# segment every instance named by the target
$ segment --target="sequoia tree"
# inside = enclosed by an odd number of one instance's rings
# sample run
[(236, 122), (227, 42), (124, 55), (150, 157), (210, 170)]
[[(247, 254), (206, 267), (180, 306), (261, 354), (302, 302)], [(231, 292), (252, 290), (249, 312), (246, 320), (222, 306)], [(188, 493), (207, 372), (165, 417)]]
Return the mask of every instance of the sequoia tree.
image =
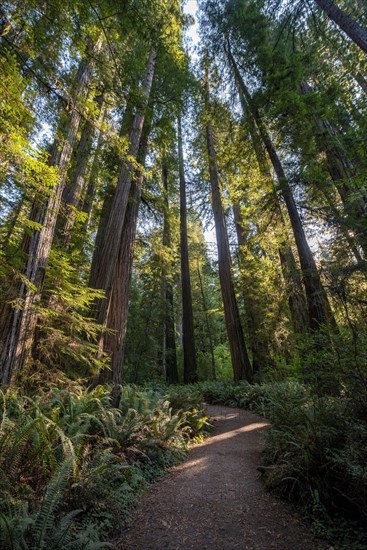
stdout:
[(178, 128), (178, 156), (179, 170), (180, 192), (180, 246), (181, 268), (182, 302), (183, 347), (184, 357), (184, 383), (190, 383), (197, 381), (197, 374), (195, 342), (192, 303), (191, 280), (189, 262), (187, 226), (187, 210), (186, 187), (182, 138), (181, 119), (179, 115), (177, 124)]
[(216, 156), (214, 132), (212, 118), (212, 108), (210, 103), (209, 74), (208, 60), (206, 63), (205, 88), (204, 92), (206, 117), (206, 127), (207, 149), (213, 213), (214, 217), (218, 252), (219, 274), (228, 339), (231, 353), (234, 376), (235, 381), (243, 379), (251, 380), (252, 374), (252, 370), (245, 341), (238, 308), (232, 276), (231, 267), (231, 258), (225, 219), (221, 196), (220, 186)]

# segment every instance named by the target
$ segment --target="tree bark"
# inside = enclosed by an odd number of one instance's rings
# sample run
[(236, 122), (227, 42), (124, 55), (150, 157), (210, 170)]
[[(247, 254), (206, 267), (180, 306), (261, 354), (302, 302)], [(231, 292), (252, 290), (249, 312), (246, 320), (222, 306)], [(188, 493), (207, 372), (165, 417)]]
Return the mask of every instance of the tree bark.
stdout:
[(82, 204), (82, 212), (86, 214), (86, 218), (83, 227), (83, 231), (87, 233), (90, 227), (91, 222), (92, 218), (93, 207), (95, 203), (96, 195), (98, 188), (99, 169), (100, 165), (101, 151), (103, 149), (104, 137), (102, 132), (99, 132), (97, 143), (94, 153), (93, 158), (92, 164), (86, 189), (83, 199)]
[(102, 325), (106, 325), (107, 312), (114, 274), (116, 266), (124, 223), (124, 219), (128, 202), (130, 189), (133, 175), (135, 171), (134, 165), (131, 159), (136, 159), (138, 153), (144, 120), (146, 110), (152, 86), (157, 55), (154, 49), (150, 53), (145, 76), (141, 91), (141, 103), (135, 116), (132, 129), (130, 136), (127, 158), (121, 167), (118, 177), (117, 187), (113, 197), (110, 213), (100, 251), (100, 261), (95, 267), (95, 279), (93, 283), (94, 288), (105, 290), (105, 298), (96, 301), (94, 315), (97, 321)]
[(191, 283), (189, 264), (187, 227), (187, 214), (186, 185), (184, 169), (183, 147), (182, 141), (181, 119), (179, 115), (178, 120), (178, 146), (179, 168), (180, 192), (180, 245), (181, 267), (182, 300), (183, 322), (183, 341), (184, 363), (184, 383), (192, 383), (198, 380), (197, 373), (196, 354), (193, 315)]
[[(98, 225), (97, 234), (95, 240), (88, 286), (92, 288), (96, 288), (97, 269), (102, 261), (102, 255), (103, 245), (105, 238), (106, 230), (117, 184), (114, 180), (108, 182), (105, 190), (101, 213)], [(120, 137), (128, 137), (132, 129), (134, 121), (134, 115), (133, 113), (135, 105), (131, 95), (127, 100), (125, 111), (121, 123), (120, 131), (119, 133)]]
[[(75, 164), (71, 176), (70, 183), (64, 189), (62, 197), (62, 201), (66, 207), (66, 211), (61, 224), (63, 226), (60, 232), (63, 243), (66, 248), (69, 246), (73, 227), (74, 227), (76, 215), (76, 210), (80, 209), (82, 196), (85, 185), (85, 177), (88, 163), (90, 159), (93, 143), (97, 131), (95, 122), (87, 119), (84, 124), (80, 140), (75, 152)], [(95, 98), (97, 110), (100, 114), (99, 118), (99, 122), (101, 122), (104, 95), (103, 93)]]
[[(144, 176), (142, 170), (136, 170), (135, 175), (132, 179), (128, 204), (126, 210), (118, 257), (115, 269), (109, 303), (106, 326), (109, 331), (102, 336), (103, 351), (111, 357), (110, 368), (102, 370), (100, 376), (100, 383), (112, 382), (116, 386), (123, 383), (123, 367), (125, 351), (125, 343), (128, 315), (135, 242), (139, 208), (141, 197), (141, 193)], [(146, 120), (142, 134), (140, 147), (137, 159), (140, 165), (144, 165), (147, 152), (151, 124)]]
[[(170, 383), (178, 383), (177, 357), (176, 348), (176, 341), (175, 334), (173, 289), (169, 271), (166, 265), (163, 268), (162, 278), (163, 292), (164, 325), (163, 358), (164, 369), (166, 380)], [(162, 174), (162, 179), (164, 194), (164, 213), (163, 236), (163, 246), (168, 250), (172, 249), (171, 227), (169, 213), (168, 186), (168, 169), (163, 159)]]
[[(65, 187), (67, 170), (78, 131), (81, 119), (80, 108), (87, 97), (89, 85), (94, 66), (93, 56), (100, 51), (102, 44), (102, 37), (95, 44), (91, 49), (91, 57), (81, 63), (77, 74), (75, 90), (71, 113), (64, 132), (65, 138), (62, 147), (54, 146), (54, 153), (50, 160), (50, 165), (57, 166), (59, 179), (46, 204), (36, 201), (33, 205), (30, 220), (43, 225), (40, 231), (35, 230), (31, 236), (24, 239), (22, 248), (28, 259), (21, 281), (17, 278), (14, 282), (0, 311), (0, 380), (2, 384), (9, 384), (13, 373), (21, 368), (30, 354), (33, 339), (37, 320), (37, 306), (40, 300), (48, 261), (55, 233), (56, 223), (60, 208), (62, 194)], [(10, 302), (15, 299), (18, 303), (14, 308)]]
[(366, 54), (367, 52), (367, 31), (363, 28), (346, 13), (337, 6), (335, 4), (333, 0), (315, 0), (315, 2), (341, 30), (343, 30), (355, 44), (359, 46)]
[(252, 369), (245, 342), (236, 298), (231, 269), (231, 260), (229, 244), (221, 195), (218, 173), (213, 128), (210, 116), (209, 93), (209, 70), (207, 66), (206, 70), (205, 97), (207, 122), (206, 127), (207, 146), (213, 211), (215, 224), (218, 253), (219, 275), (224, 311), (225, 320), (231, 355), (233, 371), (235, 380), (240, 380), (244, 379), (250, 381), (252, 377)]

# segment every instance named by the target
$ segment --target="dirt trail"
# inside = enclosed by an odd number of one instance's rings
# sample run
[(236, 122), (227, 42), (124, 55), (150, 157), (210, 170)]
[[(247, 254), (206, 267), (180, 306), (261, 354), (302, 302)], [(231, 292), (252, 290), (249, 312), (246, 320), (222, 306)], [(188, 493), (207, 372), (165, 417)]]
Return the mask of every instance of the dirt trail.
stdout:
[(155, 484), (147, 495), (142, 499), (134, 516), (134, 523), (113, 546), (118, 550), (243, 550), (247, 549), (266, 550), (308, 550), (326, 547), (314, 541), (309, 531), (289, 509), (266, 492), (260, 480), (257, 468), (260, 463), (260, 433), (267, 425), (264, 419), (249, 412), (231, 408), (210, 406), (208, 412), (215, 425), (215, 433), (200, 445), (193, 448), (185, 462), (174, 468)]

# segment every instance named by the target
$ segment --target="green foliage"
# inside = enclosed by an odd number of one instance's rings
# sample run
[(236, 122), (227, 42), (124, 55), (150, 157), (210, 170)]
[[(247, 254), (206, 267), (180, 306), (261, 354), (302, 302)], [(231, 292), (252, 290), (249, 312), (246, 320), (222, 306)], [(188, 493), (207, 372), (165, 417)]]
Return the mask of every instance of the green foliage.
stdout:
[[(283, 400), (272, 401), (267, 409), (268, 417), (273, 424), (266, 434), (264, 456), (266, 485), (285, 498), (305, 505), (319, 526), (325, 526), (325, 519), (332, 525), (331, 517), (343, 516), (362, 521), (367, 516), (365, 455), (367, 450), (367, 428), (365, 420), (356, 417), (351, 401), (332, 398), (318, 397), (303, 399), (288, 399), (283, 396)], [(338, 519), (334, 520), (334, 530)]]
[(315, 529), (319, 534), (345, 542), (346, 548), (356, 538), (366, 544), (367, 534), (362, 528), (367, 514), (367, 474), (365, 458), (367, 451), (367, 426), (365, 414), (361, 415), (358, 399), (334, 397), (320, 397), (312, 393), (309, 388), (297, 382), (283, 382), (254, 385), (243, 383), (237, 384), (229, 382), (204, 382), (196, 385), (192, 390), (201, 393), (206, 402), (244, 408), (262, 414), (271, 422), (264, 436), (263, 464), (261, 468), (266, 486), (285, 499), (304, 506), (311, 517)]
[(98, 387), (91, 391), (80, 388), (44, 391), (43, 395), (32, 399), (12, 393), (0, 394), (0, 489), (3, 496), (0, 506), (1, 541), (4, 548), (24, 549), (29, 548), (101, 548), (107, 546), (102, 542), (111, 530), (126, 520), (131, 507), (150, 481), (184, 456), (191, 439), (200, 438), (208, 428), (207, 420), (203, 412), (201, 394), (179, 393), (177, 389), (167, 393), (163, 390), (123, 387), (119, 408), (112, 408), (108, 389)]

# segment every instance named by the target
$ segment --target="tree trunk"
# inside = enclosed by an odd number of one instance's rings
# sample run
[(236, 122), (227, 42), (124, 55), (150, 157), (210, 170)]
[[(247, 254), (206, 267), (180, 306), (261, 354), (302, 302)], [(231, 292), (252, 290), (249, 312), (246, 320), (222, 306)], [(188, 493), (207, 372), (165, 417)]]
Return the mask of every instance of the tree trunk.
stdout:
[(327, 325), (335, 329), (336, 324), (324, 289), (310, 248), (307, 241), (291, 188), (285, 174), (283, 167), (272, 142), (259, 113), (255, 106), (253, 105), (251, 97), (243, 80), (228, 44), (227, 53), (235, 75), (237, 82), (255, 122), (278, 179), (280, 190), (286, 205), (292, 228), (299, 256), (308, 305), (309, 321), (309, 325), (312, 330), (319, 330), (322, 325)]
[(100, 251), (100, 261), (95, 267), (95, 279), (93, 283), (94, 288), (105, 290), (105, 298), (96, 301), (94, 315), (97, 321), (102, 325), (106, 324), (108, 304), (112, 286), (113, 278), (116, 266), (124, 223), (124, 219), (129, 198), (129, 194), (133, 175), (135, 171), (134, 163), (129, 159), (136, 159), (138, 153), (146, 109), (148, 102), (152, 85), (157, 55), (155, 50), (153, 49), (150, 54), (144, 80), (141, 91), (141, 103), (137, 113), (134, 118), (133, 126), (130, 136), (127, 158), (121, 167), (118, 177), (117, 187), (112, 201), (110, 213)]
[[(51, 165), (57, 166), (59, 178), (58, 183), (46, 203), (41, 204), (37, 201), (32, 205), (31, 220), (42, 225), (41, 231), (35, 230), (31, 237), (25, 236), (22, 249), (28, 257), (27, 264), (20, 282), (18, 277), (14, 282), (2, 307), (0, 313), (0, 382), (7, 385), (10, 381), (13, 373), (21, 368), (30, 353), (37, 320), (37, 306), (40, 300), (44, 279), (55, 231), (56, 223), (60, 208), (62, 194), (65, 187), (67, 170), (78, 131), (81, 119), (80, 109), (88, 94), (88, 89), (94, 65), (93, 56), (101, 49), (102, 39), (100, 38), (92, 49), (90, 58), (82, 62), (77, 74), (77, 82), (71, 114), (64, 132), (65, 138), (62, 148), (54, 147), (54, 153), (50, 161)], [(16, 298), (18, 307), (13, 307), (9, 302)]]
[(337, 6), (335, 4), (333, 0), (315, 0), (315, 2), (341, 30), (343, 30), (355, 44), (359, 46), (367, 54), (367, 31), (363, 28), (346, 13)]
[[(308, 319), (307, 304), (302, 284), (302, 280), (289, 240), (287, 233), (287, 229), (278, 196), (274, 187), (274, 182), (269, 168), (267, 159), (261, 145), (261, 140), (255, 125), (254, 119), (249, 115), (248, 120), (250, 130), (250, 134), (257, 159), (261, 175), (269, 181), (273, 190), (275, 215), (274, 218), (275, 230), (279, 230), (281, 238), (278, 252), (284, 281), (287, 289), (288, 301), (293, 328), (296, 333), (301, 333), (306, 331), (308, 327)], [(244, 99), (241, 90), (239, 89), (240, 96)], [(240, 244), (240, 237), (238, 231), (237, 232)], [(243, 105), (244, 112), (247, 105)]]
[[(173, 287), (166, 269), (163, 274), (164, 304), (163, 302), (164, 312), (164, 323), (165, 335), (164, 339), (165, 347), (164, 351), (165, 361), (165, 368), (166, 378), (169, 383), (178, 383), (177, 359), (174, 317)], [(169, 249), (172, 249), (171, 235), (171, 231), (169, 215), (168, 186), (168, 170), (166, 166), (163, 166), (162, 173), (162, 178), (164, 190), (164, 216), (163, 239), (163, 245)]]
[(83, 198), (82, 205), (82, 212), (86, 214), (86, 218), (83, 225), (83, 229), (84, 233), (87, 233), (90, 227), (92, 217), (93, 207), (95, 203), (96, 195), (98, 188), (98, 183), (100, 160), (100, 154), (103, 147), (104, 140), (104, 136), (102, 132), (99, 132), (97, 143), (94, 153), (93, 159), (88, 181), (87, 187)]
[[(162, 273), (163, 297), (164, 319), (164, 339), (163, 360), (166, 379), (169, 383), (178, 383), (177, 357), (176, 348), (176, 341), (175, 334), (173, 289), (169, 271), (165, 265)], [(171, 229), (169, 213), (168, 186), (168, 169), (163, 160), (162, 173), (162, 178), (164, 193), (164, 214), (163, 237), (163, 246), (168, 249), (172, 249)]]
[[(106, 230), (112, 205), (116, 188), (116, 182), (112, 180), (108, 182), (104, 195), (104, 198), (95, 241), (92, 259), (88, 286), (92, 288), (96, 288), (97, 271), (98, 267), (102, 261), (103, 244), (105, 239)], [(125, 111), (123, 116), (119, 133), (120, 137), (128, 137), (132, 129), (134, 121), (134, 117), (133, 113), (135, 105), (131, 95), (130, 96), (127, 101)]]
[(206, 126), (207, 144), (212, 201), (218, 251), (219, 275), (222, 296), (224, 309), (225, 320), (231, 355), (233, 371), (235, 380), (240, 380), (244, 379), (250, 381), (252, 377), (252, 369), (247, 350), (242, 329), (232, 276), (230, 251), (223, 207), (221, 197), (214, 140), (214, 133), (210, 116), (209, 95), (209, 75), (207, 66), (205, 98), (206, 102), (207, 123)]
[[(82, 196), (85, 183), (85, 177), (97, 129), (94, 121), (86, 120), (82, 132), (81, 137), (75, 152), (75, 162), (70, 181), (63, 191), (62, 200), (66, 208), (65, 216), (63, 216), (61, 233), (61, 237), (65, 246), (68, 247), (70, 243), (72, 230), (75, 224), (76, 210), (80, 209)], [(100, 114), (99, 123), (103, 117), (102, 109), (104, 94), (101, 94), (95, 98), (97, 110)]]
[(195, 341), (193, 315), (191, 284), (189, 264), (187, 224), (186, 180), (185, 180), (183, 150), (182, 141), (181, 118), (178, 116), (178, 145), (179, 167), (180, 193), (180, 245), (181, 267), (182, 300), (183, 322), (183, 341), (184, 363), (184, 383), (192, 383), (197, 381), (197, 371)]
[[(128, 315), (135, 242), (139, 208), (141, 199), (141, 193), (144, 175), (142, 170), (137, 170), (131, 182), (129, 200), (126, 210), (116, 266), (114, 272), (107, 317), (106, 326), (109, 331), (103, 335), (102, 341), (103, 351), (111, 357), (110, 370), (104, 369), (100, 375), (100, 382), (105, 383), (110, 380), (116, 386), (123, 383), (123, 367), (125, 351), (125, 343)], [(148, 145), (148, 141), (151, 128), (151, 117), (144, 123), (137, 160), (140, 165), (144, 166)]]

